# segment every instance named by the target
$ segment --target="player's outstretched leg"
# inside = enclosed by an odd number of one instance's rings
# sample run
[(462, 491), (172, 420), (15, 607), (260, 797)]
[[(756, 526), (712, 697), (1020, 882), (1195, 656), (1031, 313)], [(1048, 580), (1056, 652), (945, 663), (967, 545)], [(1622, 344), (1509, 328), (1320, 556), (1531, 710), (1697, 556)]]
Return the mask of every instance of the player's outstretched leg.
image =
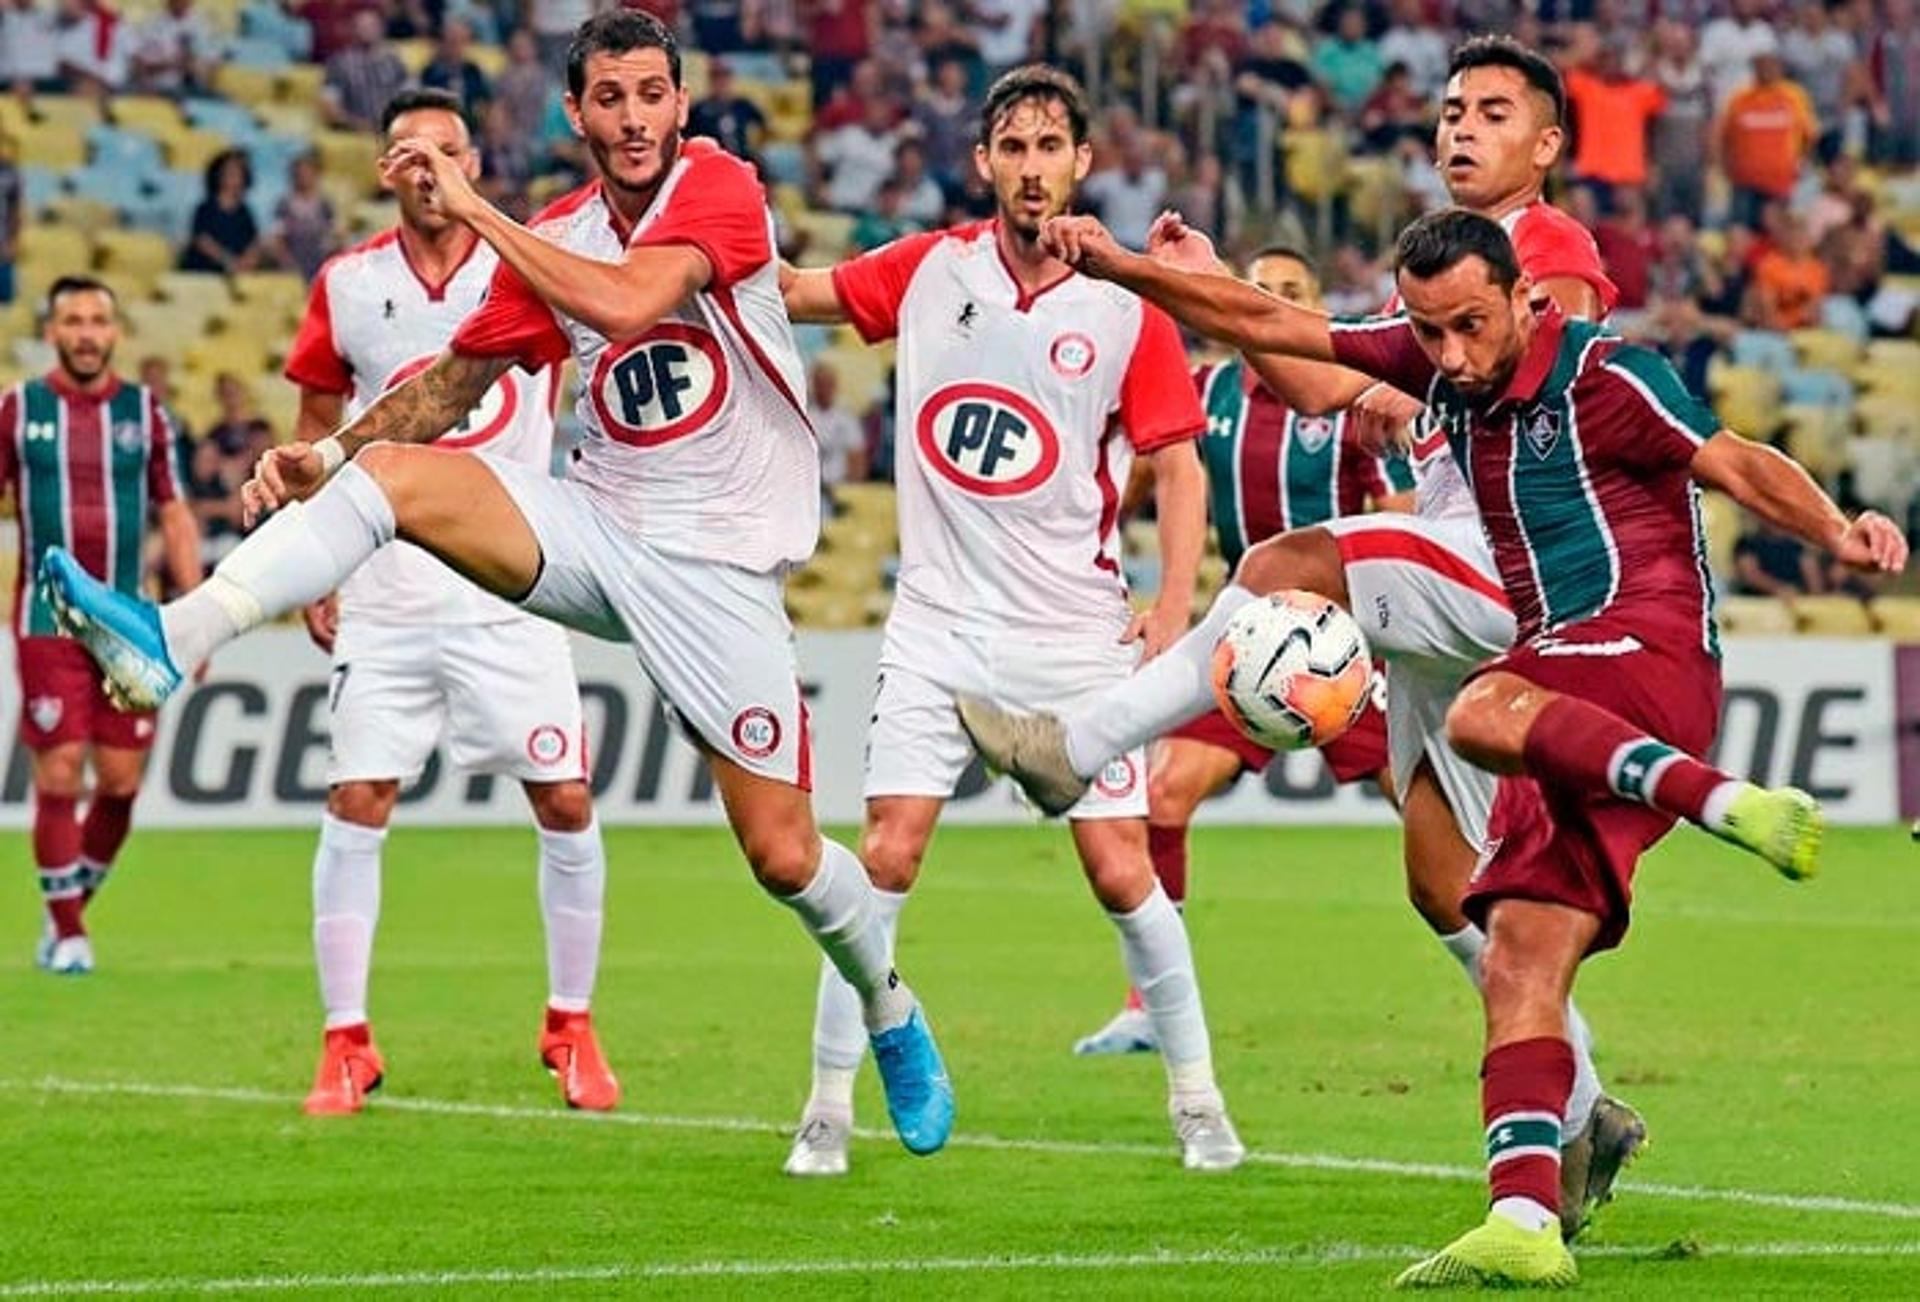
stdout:
[[(384, 1076), (383, 1060), (373, 1041), (367, 1014), (367, 995), (373, 940), (380, 910), (382, 849), (386, 835), (383, 812), (377, 825), (349, 821), (330, 812), (324, 816), (313, 868), (314, 944), (322, 1000), (326, 1015), (321, 1056), (303, 1111), (314, 1116), (353, 1114), (363, 1110), (367, 1095), (378, 1088)], [(381, 803), (378, 792), (369, 791), (364, 799), (391, 809), (391, 793)], [(397, 793), (397, 784), (382, 784)]]
[(620, 1085), (598, 1042), (590, 1012), (600, 958), (607, 872), (604, 846), (585, 782), (527, 783), (526, 789), (535, 813), (539, 843), (539, 894), (546, 941), (549, 993), (539, 1045), (540, 1062), (559, 1082), (567, 1106), (590, 1111), (611, 1111), (620, 1099)]
[(1737, 778), (1642, 731), (1613, 712), (1577, 697), (1548, 691), (1513, 673), (1495, 672), (1473, 682), (1458, 698), (1448, 718), (1449, 737), (1465, 757), (1497, 772), (1521, 770), (1563, 789), (1633, 800), (1696, 825), (1764, 859), (1792, 881), (1815, 875), (1825, 819), (1816, 800), (1796, 788), (1765, 789)]

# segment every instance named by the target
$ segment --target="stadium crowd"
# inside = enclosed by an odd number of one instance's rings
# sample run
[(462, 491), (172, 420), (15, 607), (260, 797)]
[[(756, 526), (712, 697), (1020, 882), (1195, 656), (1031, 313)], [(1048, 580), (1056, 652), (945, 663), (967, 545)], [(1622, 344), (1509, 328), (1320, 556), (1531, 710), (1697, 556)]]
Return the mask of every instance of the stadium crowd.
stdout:
[[(992, 209), (970, 160), (980, 95), (997, 72), (1039, 56), (1076, 71), (1099, 103), (1095, 169), (1082, 194), (1122, 239), (1139, 244), (1155, 214), (1170, 205), (1233, 251), (1281, 238), (1316, 249), (1334, 311), (1365, 312), (1390, 288), (1383, 254), (1403, 222), (1446, 201), (1429, 147), (1450, 47), (1468, 33), (1502, 29), (1553, 54), (1565, 75), (1573, 128), (1558, 199), (1593, 230), (1622, 299), (1616, 327), (1664, 350), (1733, 427), (1780, 442), (1851, 505), (1874, 504), (1920, 525), (1914, 489), (1920, 463), (1920, 36), (1912, 0), (1770, 3), (1765, 0), (1400, 0), (1371, 4), (1275, 0), (625, 0), (678, 26), (689, 50), (690, 127), (756, 163), (771, 190), (786, 256), (816, 263)], [(82, 0), (0, 0), (0, 310), (9, 325), (0, 379), (40, 369), (45, 359), (31, 326), (34, 301), (71, 255), (87, 257), (132, 300), (212, 302), (200, 321), (239, 337), (263, 321), (182, 284), (184, 276), (227, 278), (232, 300), (292, 300), (326, 257), (391, 219), (369, 184), (380, 107), (404, 85), (435, 85), (461, 96), (483, 150), (485, 193), (523, 218), (582, 177), (585, 163), (560, 103), (566, 34), (607, 0)], [(292, 432), (274, 372), (285, 336), (198, 347), (135, 306), (126, 365), (180, 398), (183, 469), (214, 560), (237, 534), (231, 492), (265, 441)], [(888, 477), (891, 421), (884, 359), (804, 328), (828, 481)], [(1825, 589), (1825, 572), (1754, 534), (1715, 560), (1726, 584), (1758, 593)]]

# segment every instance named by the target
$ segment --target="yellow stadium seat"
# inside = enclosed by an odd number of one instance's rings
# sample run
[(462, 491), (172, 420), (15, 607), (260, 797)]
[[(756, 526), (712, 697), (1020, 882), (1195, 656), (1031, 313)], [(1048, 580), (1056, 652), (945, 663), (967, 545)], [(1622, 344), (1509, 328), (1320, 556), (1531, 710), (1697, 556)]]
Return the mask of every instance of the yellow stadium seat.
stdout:
[(374, 136), (351, 132), (327, 130), (320, 133), (313, 138), (322, 171), (328, 179), (335, 179), (352, 186), (360, 197), (371, 198), (376, 195), (378, 184), (376, 169), (379, 152), (379, 142)]
[(1841, 331), (1818, 329), (1805, 329), (1792, 332), (1789, 338), (1803, 367), (1814, 369), (1827, 369), (1844, 372), (1850, 369), (1862, 356), (1862, 346), (1860, 341)]
[(806, 257), (808, 262), (814, 264), (837, 261), (846, 250), (855, 220), (852, 216), (837, 212), (810, 211), (793, 215), (791, 222), (796, 232), (807, 235)]
[(110, 102), (110, 114), (115, 125), (127, 130), (161, 136), (186, 124), (176, 101), (161, 96), (130, 95), (113, 98)]
[(164, 236), (148, 231), (110, 227), (99, 229), (95, 241), (99, 269), (124, 297), (136, 292), (143, 298), (159, 288), (161, 278), (172, 269), (175, 259), (174, 247)]
[(488, 79), (496, 79), (505, 71), (508, 61), (505, 49), (499, 46), (477, 44), (469, 48), (468, 57)]
[(1724, 633), (1745, 636), (1791, 635), (1796, 631), (1794, 614), (1784, 601), (1770, 597), (1732, 595), (1718, 599), (1716, 609), (1720, 626)]
[(1897, 370), (1920, 371), (1920, 341), (1904, 339), (1874, 339), (1866, 344), (1866, 361), (1872, 365), (1884, 365)]
[(841, 407), (856, 414), (863, 413), (876, 401), (884, 396), (890, 360), (881, 350), (832, 348), (822, 353), (818, 360), (831, 366), (839, 379), (838, 402)]
[(316, 64), (297, 64), (277, 71), (273, 86), (275, 98), (283, 104), (310, 105), (318, 101), (325, 85), (325, 68)]
[(12, 95), (0, 94), (0, 134), (12, 136), (17, 135), (30, 124), (29, 110), (25, 104)]
[(204, 273), (173, 271), (162, 277), (159, 294), (182, 311), (195, 314), (203, 321), (213, 319), (232, 302), (228, 281), (222, 276)]
[(1863, 433), (1870, 437), (1902, 439), (1920, 443), (1920, 401), (1904, 394), (1872, 393), (1858, 399), (1854, 409)]
[(273, 102), (277, 93), (280, 74), (270, 70), (225, 61), (214, 72), (213, 87), (222, 97), (255, 109)]
[(231, 147), (230, 139), (222, 133), (190, 127), (183, 127), (159, 138), (167, 156), (169, 166), (174, 170), (195, 173), (201, 172), (219, 155)]
[(1794, 598), (1790, 603), (1798, 631), (1804, 634), (1826, 636), (1871, 636), (1875, 630), (1865, 604), (1857, 598), (1837, 595), (1811, 595)]
[(1869, 613), (1878, 631), (1883, 635), (1903, 641), (1920, 642), (1920, 597), (1908, 596), (1880, 596), (1869, 602)]
[(350, 227), (357, 235), (366, 236), (389, 228), (397, 224), (399, 217), (398, 201), (387, 198), (378, 200), (368, 200), (355, 204), (351, 209)]
[(1763, 437), (1770, 435), (1780, 424), (1780, 381), (1773, 373), (1759, 368), (1727, 365), (1719, 368), (1710, 378), (1716, 412), (1728, 427), (1750, 436)]
[(1817, 478), (1828, 479), (1845, 465), (1848, 441), (1852, 434), (1852, 421), (1848, 412), (1838, 408), (1790, 403), (1781, 410), (1787, 428), (1786, 449), (1789, 455)]
[(280, 343), (238, 331), (218, 330), (207, 334), (186, 349), (185, 364), (189, 372), (210, 376), (225, 372), (249, 379), (271, 369), (271, 346)]
[(398, 57), (411, 76), (417, 78), (421, 71), (432, 58), (434, 51), (434, 43), (426, 39), (411, 39), (387, 42), (388, 49)]
[(1730, 577), (1733, 573), (1733, 555), (1734, 547), (1742, 531), (1739, 507), (1732, 499), (1718, 492), (1704, 492), (1701, 496), (1701, 514), (1707, 537), (1707, 550), (1710, 570), (1715, 576)]
[(58, 127), (79, 135), (100, 122), (100, 110), (95, 100), (81, 96), (54, 95), (34, 97), (30, 103), (30, 114), (39, 125)]
[(1286, 162), (1286, 181), (1291, 192), (1300, 199), (1310, 203), (1318, 203), (1330, 200), (1340, 193), (1345, 179), (1348, 160), (1345, 139), (1337, 132), (1321, 129), (1288, 132), (1283, 139)]
[(60, 171), (74, 171), (84, 166), (87, 160), (87, 146), (82, 132), (69, 127), (35, 122), (14, 133), (17, 149), (17, 160), (20, 164)]
[(294, 436), (298, 422), (300, 390), (277, 375), (262, 375), (251, 385), (258, 414), (269, 423), (272, 428), (276, 441), (287, 441)]
[(268, 131), (292, 137), (308, 137), (322, 129), (319, 115), (312, 103), (304, 104), (263, 103), (252, 106), (255, 114)]

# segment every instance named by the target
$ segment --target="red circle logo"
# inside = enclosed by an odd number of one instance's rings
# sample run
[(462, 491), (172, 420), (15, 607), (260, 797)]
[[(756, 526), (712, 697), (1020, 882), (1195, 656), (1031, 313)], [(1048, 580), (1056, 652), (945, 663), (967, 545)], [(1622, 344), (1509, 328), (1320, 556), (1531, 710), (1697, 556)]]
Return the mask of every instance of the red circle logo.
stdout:
[(771, 711), (763, 707), (751, 707), (736, 716), (731, 729), (733, 743), (740, 753), (753, 759), (763, 759), (771, 755), (778, 749), (781, 739), (781, 728), (779, 720)]
[(542, 766), (552, 766), (560, 763), (566, 758), (569, 748), (569, 740), (564, 730), (554, 725), (542, 725), (532, 730), (528, 737), (526, 748), (529, 758), (535, 763)]
[(1070, 332), (1057, 337), (1053, 342), (1049, 354), (1050, 364), (1056, 373), (1065, 378), (1077, 379), (1086, 375), (1094, 365), (1096, 358), (1095, 345), (1090, 337), (1080, 332)]
[[(502, 374), (461, 421), (436, 440), (435, 446), (450, 449), (474, 448), (489, 442), (508, 428), (517, 415), (521, 399), (512, 371)], [(395, 369), (383, 385), (384, 393), (427, 370), (437, 358), (436, 354), (417, 358)]]
[(696, 433), (709, 423), (725, 401), (729, 387), (729, 372), (723, 348), (711, 331), (682, 322), (662, 322), (636, 338), (607, 346), (596, 363), (589, 394), (604, 431), (615, 440), (632, 446), (655, 447)]
[(921, 456), (939, 475), (968, 492), (987, 497), (1009, 497), (1029, 492), (1049, 480), (1062, 459), (1059, 439), (1045, 415), (1028, 398), (995, 384), (968, 382), (949, 385), (935, 392), (922, 407), (915, 428)]
[(1095, 791), (1104, 797), (1111, 799), (1123, 798), (1132, 794), (1136, 785), (1138, 775), (1132, 759), (1126, 756), (1121, 756), (1109, 762), (1094, 781)]

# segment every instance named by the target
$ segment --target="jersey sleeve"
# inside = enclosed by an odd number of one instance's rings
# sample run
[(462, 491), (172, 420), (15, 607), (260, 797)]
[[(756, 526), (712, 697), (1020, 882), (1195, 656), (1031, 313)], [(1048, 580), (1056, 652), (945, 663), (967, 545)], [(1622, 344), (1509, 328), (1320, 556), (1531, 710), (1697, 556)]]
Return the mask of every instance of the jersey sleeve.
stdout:
[(836, 266), (832, 272), (833, 287), (842, 309), (864, 341), (873, 343), (892, 338), (898, 333), (900, 307), (918, 267), (945, 236), (943, 232), (927, 232), (903, 237)]
[(463, 356), (509, 359), (531, 373), (566, 360), (573, 348), (550, 308), (504, 260), (498, 264), (484, 301), (462, 321), (449, 345), (449, 350)]
[(1121, 384), (1118, 416), (1136, 453), (1146, 453), (1196, 437), (1204, 431), (1207, 422), (1194, 386), (1187, 378), (1188, 361), (1176, 325), (1162, 309), (1143, 302), (1141, 326)]
[(149, 445), (147, 461), (147, 493), (150, 507), (160, 507), (181, 497), (177, 473), (177, 457), (176, 438), (172, 421), (154, 393), (148, 391), (143, 395), (146, 404), (149, 432)]
[(1568, 278), (1581, 280), (1592, 288), (1608, 314), (1618, 303), (1619, 291), (1607, 274), (1593, 235), (1571, 217), (1543, 204), (1527, 213), (1516, 225), (1512, 237), (1518, 263), (1535, 285), (1547, 280)]
[(770, 262), (774, 255), (765, 192), (749, 165), (722, 152), (702, 150), (674, 188), (663, 213), (634, 239), (634, 248), (685, 245), (698, 249), (711, 265), (710, 289), (725, 289), (749, 277)]
[(333, 394), (348, 394), (353, 388), (351, 368), (339, 352), (333, 329), (330, 299), (330, 279), (335, 263), (329, 260), (320, 270), (314, 282), (303, 317), (286, 359), (284, 374), (289, 381), (302, 388)]
[(18, 425), (22, 417), (20, 391), (16, 385), (0, 392), (0, 493), (4, 493), (14, 488), (19, 468), (17, 454), (19, 435)]
[(1334, 319), (1328, 327), (1336, 362), (1385, 382), (1414, 398), (1425, 397), (1436, 371), (1419, 345), (1412, 324), (1403, 313), (1390, 316)]
[(1615, 350), (1600, 367), (1600, 374), (1610, 381), (1611, 397), (1624, 406), (1626, 418), (1617, 427), (1632, 431), (1614, 452), (1625, 462), (1651, 470), (1688, 466), (1701, 446), (1721, 430), (1721, 422), (1709, 407), (1689, 391), (1671, 365), (1658, 354), (1641, 346), (1624, 346)]

